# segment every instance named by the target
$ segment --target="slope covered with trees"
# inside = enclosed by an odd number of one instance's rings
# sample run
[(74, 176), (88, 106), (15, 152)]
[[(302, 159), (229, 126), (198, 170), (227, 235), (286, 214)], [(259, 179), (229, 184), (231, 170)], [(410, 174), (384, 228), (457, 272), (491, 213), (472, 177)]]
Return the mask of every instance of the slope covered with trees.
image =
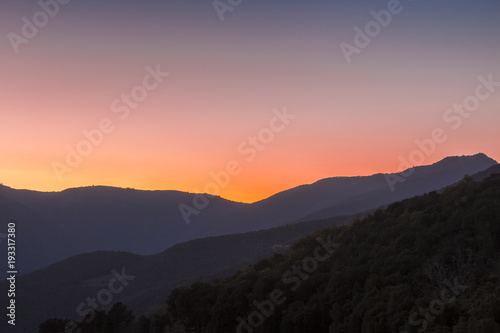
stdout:
[[(456, 187), (446, 189), (440, 194), (434, 192), (393, 204), (350, 226), (328, 228), (298, 242), (287, 252), (262, 260), (250, 267), (241, 270), (233, 277), (216, 281), (212, 284), (198, 283), (188, 288), (180, 288), (173, 291), (167, 301), (171, 327), (203, 328), (210, 332), (373, 332), (415, 332), (424, 330), (430, 332), (500, 332), (500, 175), (495, 175), (479, 183), (466, 176)], [(319, 245), (330, 240), (336, 249), (323, 261), (319, 260), (329, 252), (316, 252)]]
[[(124, 332), (382, 332), (455, 332), (500, 332), (500, 175), (496, 174), (478, 183), (467, 177), (453, 187), (395, 203), (347, 226), (335, 226), (322, 229), (310, 236), (300, 239), (287, 251), (259, 261), (255, 264), (241, 269), (232, 277), (215, 280), (211, 283), (196, 282), (189, 287), (175, 288), (166, 300), (166, 308), (155, 310), (131, 323)], [(101, 319), (101, 330), (105, 333), (109, 320)], [(81, 321), (82, 332), (86, 332), (86, 324)], [(47, 325), (58, 321), (53, 319), (42, 324)]]

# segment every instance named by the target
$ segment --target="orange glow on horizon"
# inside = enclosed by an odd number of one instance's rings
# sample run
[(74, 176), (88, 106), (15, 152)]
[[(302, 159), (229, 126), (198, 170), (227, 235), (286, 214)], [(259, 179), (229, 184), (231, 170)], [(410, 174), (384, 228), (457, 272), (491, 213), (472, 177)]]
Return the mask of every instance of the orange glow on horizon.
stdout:
[[(307, 173), (308, 167), (301, 170), (288, 168), (284, 169), (277, 168), (264, 171), (259, 170), (258, 162), (254, 165), (240, 165), (242, 170), (240, 174), (230, 177), (230, 183), (226, 187), (216, 186), (220, 193), (212, 192), (213, 187), (207, 186), (208, 183), (217, 184), (207, 171), (203, 176), (193, 177), (185, 176), (185, 180), (175, 176), (167, 180), (161, 176), (161, 169), (146, 175), (140, 176), (132, 171), (117, 164), (117, 169), (109, 170), (98, 175), (90, 171), (91, 167), (82, 166), (83, 172), (77, 177), (73, 177), (62, 183), (53, 182), (53, 171), (41, 172), (34, 167), (28, 171), (18, 168), (0, 170), (4, 185), (17, 189), (24, 189), (48, 192), (55, 191), (61, 191), (68, 188), (98, 185), (125, 188), (134, 188), (140, 190), (174, 190), (193, 193), (202, 193), (217, 194), (226, 199), (238, 202), (251, 203), (267, 198), (279, 192), (301, 185), (310, 184), (322, 179), (339, 176), (369, 176), (373, 174), (398, 172), (398, 160), (387, 161), (377, 160), (370, 160), (380, 162), (368, 164), (370, 159), (359, 157), (358, 162), (350, 166), (347, 162), (339, 163), (336, 168), (333, 161), (331, 167), (316, 168), (314, 173)], [(447, 156), (437, 155), (429, 157), (425, 165), (434, 163)], [(30, 174), (36, 181), (26, 178), (25, 174)], [(223, 169), (213, 169), (215, 173), (219, 173)], [(130, 175), (134, 175), (135, 179), (131, 180)], [(134, 168), (133, 162), (130, 167)]]
[[(58, 191), (73, 187), (100, 185), (155, 190), (203, 191), (206, 184), (212, 181), (208, 173), (222, 171), (230, 160), (238, 161), (242, 170), (220, 192), (220, 197), (243, 202), (254, 202), (290, 188), (329, 177), (366, 175), (399, 171), (399, 156), (407, 157), (417, 148), (414, 141), (428, 139), (435, 128), (443, 129), (447, 137), (421, 164), (431, 164), (447, 156), (483, 153), (500, 162), (500, 111), (500, 89), (497, 85), (484, 89), (479, 107), (462, 119), (460, 128), (454, 129), (442, 117), (448, 109), (474, 95), (481, 75), (500, 83), (499, 58), (497, 4), (462, 3), (462, 15), (441, 15), (438, 3), (405, 11), (405, 19), (396, 20), (348, 63), (339, 46), (342, 41), (352, 43), (355, 24), (361, 25), (373, 7), (367, 2), (332, 2), (305, 6), (268, 3), (264, 12), (258, 5), (242, 7), (222, 24), (210, 4), (159, 1), (146, 4), (136, 2), (99, 5), (87, 1), (68, 6), (17, 52), (13, 51), (8, 38), (3, 38), (0, 89), (1, 100), (0, 181), (13, 188), (49, 191)], [(1, 31), (21, 32), (23, 16), (31, 17), (38, 6), (17, 1), (5, 6), (4, 20), (0, 20)], [(283, 127), (273, 121), (274, 111), (285, 109), (295, 116)], [(68, 165), (68, 150), (90, 150), (80, 158), (72, 156)], [(108, 133), (96, 133), (103, 122), (108, 122)], [(260, 135), (265, 142), (251, 148), (252, 142)], [(422, 25), (422, 14), (429, 19)]]

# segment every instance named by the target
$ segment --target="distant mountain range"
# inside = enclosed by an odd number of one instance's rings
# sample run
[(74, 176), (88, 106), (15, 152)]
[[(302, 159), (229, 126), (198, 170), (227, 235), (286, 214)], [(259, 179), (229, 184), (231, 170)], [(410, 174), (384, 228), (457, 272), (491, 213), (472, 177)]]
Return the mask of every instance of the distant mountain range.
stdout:
[(251, 204), (239, 203), (208, 195), (209, 205), (191, 218), (191, 223), (187, 224), (179, 210), (180, 203), (192, 206), (196, 194), (173, 191), (146, 191), (99, 186), (69, 189), (61, 192), (40, 192), (14, 189), (0, 185), (0, 211), (5, 221), (12, 220), (17, 221), (19, 272), (24, 274), (71, 256), (82, 253), (105, 250), (112, 251), (124, 251), (144, 255), (157, 253), (177, 243), (204, 237), (246, 232), (272, 228), (295, 222), (353, 214), (413, 196), (442, 188), (458, 181), (466, 174), (474, 174), (499, 164), (482, 153), (472, 156), (449, 157), (432, 165), (413, 168), (412, 174), (397, 185), (392, 192), (386, 178), (392, 175), (379, 174), (363, 177), (336, 177), (321, 180), (309, 185), (303, 185), (281, 192), (261, 201)]
[[(77, 255), (47, 267), (18, 278), (16, 300), (19, 305), (17, 310), (19, 321), (23, 328), (33, 332), (43, 320), (54, 317), (72, 318), (79, 321), (83, 319), (76, 313), (91, 310), (86, 298), (96, 298), (101, 291), (108, 290), (110, 279), (123, 272), (133, 278), (123, 290), (113, 296), (112, 304), (120, 301), (139, 314), (154, 306), (163, 305), (171, 290), (180, 286), (185, 286), (198, 281), (211, 281), (216, 278), (231, 275), (238, 269), (262, 259), (287, 250), (296, 240), (310, 235), (317, 230), (334, 225), (350, 223), (353, 217), (340, 216), (327, 219), (299, 222), (266, 230), (198, 239), (175, 245), (157, 254), (144, 256), (123, 252), (101, 251)], [(495, 164), (489, 168), (470, 176), (475, 180), (481, 180), (495, 173), (500, 173), (500, 164)], [(0, 284), (0, 290), (6, 290), (8, 284), (4, 280)], [(356, 217), (364, 217), (368, 212), (356, 214)]]

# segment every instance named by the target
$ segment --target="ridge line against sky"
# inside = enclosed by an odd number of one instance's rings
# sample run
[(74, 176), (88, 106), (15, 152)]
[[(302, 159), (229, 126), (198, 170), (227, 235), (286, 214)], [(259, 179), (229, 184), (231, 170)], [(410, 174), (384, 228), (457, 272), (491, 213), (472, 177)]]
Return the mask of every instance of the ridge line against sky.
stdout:
[[(449, 155), (471, 155), (480, 151), (500, 161), (500, 87), (500, 2), (492, 0), (402, 1), (272, 1), (244, 1), (225, 12), (223, 22), (212, 2), (136, 1), (83, 1), (44, 0), (29, 2), (5, 0), (0, 13), (0, 96), (2, 100), (0, 130), (0, 181), (16, 188), (54, 190), (98, 184), (149, 189), (170, 188), (191, 193), (211, 180), (209, 173), (227, 169), (229, 161), (237, 161), (241, 170), (219, 194), (234, 201), (254, 202), (291, 187), (336, 175), (354, 176), (398, 171), (400, 155), (408, 159), (424, 140), (435, 139), (435, 150), (419, 164), (431, 164)], [(54, 169), (54, 161), (67, 166), (68, 150), (90, 151), (60, 179)], [(274, 120), (285, 108), (294, 118), (285, 123)], [(350, 45), (354, 51), (347, 62), (344, 45)]]
[[(429, 164), (412, 166), (407, 169), (402, 169), (401, 166), (402, 165), (410, 165), (408, 161), (404, 160), (399, 169), (398, 171), (390, 172), (381, 172), (365, 175), (341, 176), (332, 176), (315, 180), (309, 183), (296, 184), (291, 187), (280, 190), (267, 196), (254, 201), (248, 202), (234, 200), (223, 196), (219, 196), (223, 199), (240, 203), (251, 204), (267, 199), (279, 193), (303, 186), (311, 185), (324, 180), (337, 178), (368, 177), (379, 175), (391, 175), (399, 173), (402, 175), (406, 174), (400, 171), (406, 171), (414, 168), (431, 166), (444, 161), (449, 158), (472, 157), (483, 154), (487, 158), (491, 159), (498, 164), (497, 160), (493, 159), (486, 154), (482, 153), (478, 153), (473, 155), (453, 156), (449, 156)], [(38, 192), (47, 193), (59, 193), (68, 190), (96, 187), (141, 191), (147, 192), (148, 191), (191, 193), (198, 194), (211, 194), (203, 191), (182, 191), (174, 189), (144, 189), (129, 187), (122, 187), (109, 185), (97, 184), (68, 188), (54, 191), (45, 191), (22, 188), (15, 188), (0, 182), (0, 186), (5, 186), (15, 190)], [(403, 176), (403, 180), (406, 178), (411, 177), (411, 175)], [(386, 176), (386, 180), (389, 184), (390, 181)], [(388, 191), (392, 187), (388, 184)], [(210, 179), (213, 184), (215, 179)]]

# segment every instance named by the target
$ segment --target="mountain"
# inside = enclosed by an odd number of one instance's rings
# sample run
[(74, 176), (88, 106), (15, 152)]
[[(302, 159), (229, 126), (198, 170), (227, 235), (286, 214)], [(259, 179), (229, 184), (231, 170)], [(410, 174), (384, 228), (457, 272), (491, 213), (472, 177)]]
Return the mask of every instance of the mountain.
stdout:
[(246, 205), (229, 201), (216, 197), (211, 198), (211, 204), (203, 211), (204, 223), (191, 227), (185, 223), (178, 209), (179, 203), (192, 201), (193, 194), (171, 191), (142, 191), (98, 186), (93, 187), (69, 189), (61, 192), (48, 193), (13, 189), (4, 186), (0, 187), (0, 210), (5, 220), (17, 222), (17, 238), (20, 245), (17, 253), (19, 262), (23, 263), (20, 269), (23, 274), (73, 255), (100, 250), (127, 251), (139, 254), (148, 254), (157, 253), (176, 243), (198, 238), (211, 234), (223, 234), (224, 224), (219, 222), (224, 216)]
[(197, 283), (188, 288), (179, 288), (173, 291), (167, 301), (167, 313), (169, 332), (175, 328), (188, 331), (223, 332), (360, 332), (458, 332), (463, 333), (486, 332), (500, 332), (500, 173), (478, 182), (467, 176), (455, 187), (394, 203), (349, 226), (327, 228), (295, 243), (289, 251), (260, 261), (230, 277), (209, 283)]
[[(146, 311), (149, 307), (163, 305), (168, 295), (173, 288), (199, 281), (210, 281), (215, 278), (234, 274), (237, 269), (253, 263), (262, 258), (285, 251), (297, 239), (308, 236), (318, 229), (333, 225), (347, 224), (352, 220), (348, 217), (338, 217), (326, 220), (303, 222), (266, 230), (241, 234), (212, 237), (194, 240), (176, 245), (155, 255), (144, 256), (123, 252), (109, 252), (101, 251), (77, 255), (47, 267), (19, 277), (16, 282), (17, 323), (15, 332), (22, 332), (22, 328), (36, 333), (38, 325), (45, 319), (58, 316), (81, 320), (77, 313), (79, 304), (86, 303), (87, 297), (96, 298), (102, 290), (109, 290), (109, 282), (114, 276), (113, 271), (121, 275), (123, 270), (124, 274), (131, 277), (123, 291), (113, 295), (112, 303), (122, 301), (131, 309), (140, 313)], [(7, 281), (1, 281), (0, 290), (8, 290)], [(89, 311), (89, 306), (85, 305), (80, 311)], [(8, 332), (6, 328), (0, 328), (0, 332)], [(119, 289), (119, 284), (112, 287)]]
[[(129, 325), (127, 332), (164, 332), (164, 325), (172, 326), (170, 332), (182, 332), (184, 326), (199, 332), (309, 332), (388, 332), (415, 331), (427, 324), (437, 332), (497, 332), (500, 327), (500, 300), (498, 290), (500, 279), (500, 174), (497, 166), (463, 179), (454, 186), (394, 203), (355, 219), (353, 224), (343, 225), (352, 218), (340, 218), (318, 221), (302, 222), (264, 231), (201, 239), (177, 245), (157, 255), (145, 257), (123, 253), (99, 252), (75, 257), (22, 277), (19, 281), (21, 312), (24, 323), (33, 323), (39, 318), (75, 318), (76, 308), (89, 297), (98, 297), (107, 289), (114, 274), (109, 271), (126, 267), (125, 273), (134, 277), (123, 291), (113, 296), (112, 303), (122, 302), (130, 309), (136, 310), (163, 303), (167, 294), (168, 310), (150, 310), (148, 316), (139, 318), (136, 325)], [(90, 322), (92, 327), (81, 333), (98, 331), (103, 322), (101, 317)], [(241, 268), (232, 276), (207, 282), (217, 276), (226, 275), (237, 268)], [(161, 326), (149, 331), (153, 322)], [(255, 264), (243, 268), (251, 260)], [(90, 310), (87, 305), (80, 310)], [(0, 288), (7, 288), (5, 281)]]
[(412, 174), (406, 177), (395, 178), (394, 191), (387, 191), (387, 179), (388, 175), (376, 175), (369, 177), (362, 182), (363, 189), (352, 191), (348, 188), (343, 194), (338, 195), (338, 199), (335, 204), (307, 215), (304, 220), (319, 219), (335, 215), (353, 214), (354, 212), (374, 208), (403, 199), (440, 189), (457, 182), (465, 175), (470, 175), (475, 174), (482, 170), (487, 166), (488, 169), (493, 168), (489, 174), (494, 173), (499, 166), (495, 161), (483, 154), (478, 154), (471, 158), (457, 157), (448, 157), (430, 166), (423, 166), (412, 168)]
[(494, 174), (500, 173), (500, 164), (497, 164), (483, 171), (477, 173), (473, 175), (471, 175), (471, 178), (476, 181), (480, 181)]
[[(203, 237), (245, 232), (271, 228), (299, 221), (353, 214), (357, 212), (375, 208), (388, 203), (441, 188), (459, 181), (466, 174), (474, 174), (498, 163), (482, 153), (472, 156), (450, 157), (432, 165), (414, 168), (412, 174), (393, 186), (394, 192), (389, 185), (387, 177), (402, 177), (397, 174), (388, 175), (380, 174), (364, 177), (339, 177), (320, 180), (313, 184), (300, 186), (274, 195), (264, 200), (251, 204), (237, 203), (215, 196), (206, 196), (209, 204), (205, 207), (198, 201), (196, 207), (192, 202), (200, 199), (199, 195), (174, 191), (145, 191), (99, 186), (69, 189), (61, 192), (39, 192), (13, 189), (0, 185), (0, 211), (5, 220), (17, 221), (20, 245), (17, 254), (20, 264), (19, 273), (24, 274), (76, 254), (101, 250), (125, 251), (143, 255), (157, 253), (177, 243)], [(178, 207), (182, 204), (198, 210), (187, 224)]]

